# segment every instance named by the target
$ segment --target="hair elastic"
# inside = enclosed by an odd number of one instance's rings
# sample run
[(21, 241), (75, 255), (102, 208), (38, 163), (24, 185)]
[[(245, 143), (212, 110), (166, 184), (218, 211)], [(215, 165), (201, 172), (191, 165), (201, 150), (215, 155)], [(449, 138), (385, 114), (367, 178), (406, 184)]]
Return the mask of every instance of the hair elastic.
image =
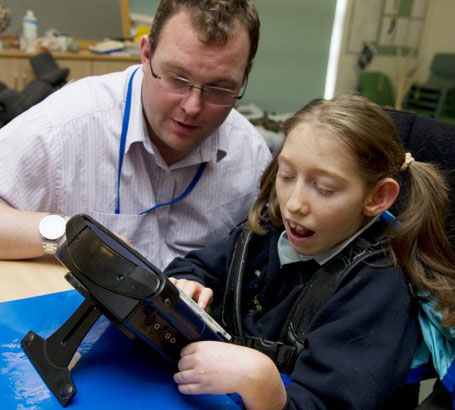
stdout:
[(405, 156), (405, 160), (402, 165), (400, 169), (402, 171), (406, 171), (411, 163), (416, 160), (413, 157), (410, 152), (406, 152)]

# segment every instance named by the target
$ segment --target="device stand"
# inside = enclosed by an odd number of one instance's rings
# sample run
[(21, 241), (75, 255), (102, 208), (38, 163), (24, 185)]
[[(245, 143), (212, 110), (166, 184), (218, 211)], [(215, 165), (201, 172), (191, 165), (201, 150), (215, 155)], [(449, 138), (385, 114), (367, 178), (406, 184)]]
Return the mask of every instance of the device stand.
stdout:
[(59, 402), (64, 408), (76, 393), (76, 389), (69, 372), (68, 366), (76, 351), (85, 336), (100, 316), (101, 312), (87, 297), (84, 301), (68, 320), (56, 331), (46, 339), (44, 339), (34, 332), (30, 330), (21, 341), (21, 345), (25, 352), (40, 375)]

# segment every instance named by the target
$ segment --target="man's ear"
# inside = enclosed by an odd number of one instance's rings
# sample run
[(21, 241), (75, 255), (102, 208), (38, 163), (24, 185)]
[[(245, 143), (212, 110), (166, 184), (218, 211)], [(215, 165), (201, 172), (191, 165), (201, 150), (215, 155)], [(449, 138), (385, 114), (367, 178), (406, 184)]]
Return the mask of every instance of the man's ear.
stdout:
[(246, 74), (245, 77), (249, 75), (251, 72), (253, 68), (254, 64), (255, 63), (251, 62), (250, 63), (249, 62), (246, 70)]
[(395, 179), (389, 178), (382, 178), (376, 185), (368, 196), (365, 202), (364, 207), (364, 214), (368, 216), (375, 216), (380, 214), (384, 211), (390, 208), (395, 201), (398, 195), (400, 190), (399, 185)]
[(147, 35), (143, 35), (141, 38), (140, 45), (140, 52), (141, 60), (143, 64), (147, 63), (150, 57), (150, 47), (149, 40)]

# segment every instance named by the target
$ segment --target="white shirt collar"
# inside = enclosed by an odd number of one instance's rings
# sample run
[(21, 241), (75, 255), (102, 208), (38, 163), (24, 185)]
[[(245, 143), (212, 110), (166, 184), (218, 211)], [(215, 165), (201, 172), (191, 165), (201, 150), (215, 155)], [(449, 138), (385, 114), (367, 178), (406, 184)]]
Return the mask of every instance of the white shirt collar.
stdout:
[(290, 245), (287, 235), (286, 230), (282, 232), (278, 241), (278, 253), (281, 266), (295, 262), (306, 261), (313, 259), (320, 265), (323, 265), (339, 253), (374, 223), (381, 217), (378, 215), (370, 220), (366, 225), (349, 238), (344, 241), (327, 252), (323, 252), (315, 255), (303, 255), (296, 252)]

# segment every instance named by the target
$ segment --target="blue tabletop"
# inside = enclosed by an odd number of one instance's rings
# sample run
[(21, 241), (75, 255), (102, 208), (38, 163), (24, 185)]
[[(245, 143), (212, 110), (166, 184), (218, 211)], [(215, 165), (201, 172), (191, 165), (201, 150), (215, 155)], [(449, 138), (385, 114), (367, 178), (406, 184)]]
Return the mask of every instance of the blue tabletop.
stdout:
[[(240, 409), (227, 395), (207, 395), (187, 396), (180, 393), (172, 379), (174, 371), (160, 356), (144, 343), (131, 340), (102, 316), (89, 332), (79, 347), (80, 359), (72, 370), (71, 375), (77, 389), (77, 393), (67, 407), (69, 410), (98, 408), (121, 409), (211, 409)], [(76, 290), (9, 302), (0, 303), (0, 393), (2, 409), (63, 409), (48, 389), (21, 348), (20, 342), (28, 331), (32, 330), (45, 339), (66, 321), (83, 301), (82, 297)]]

